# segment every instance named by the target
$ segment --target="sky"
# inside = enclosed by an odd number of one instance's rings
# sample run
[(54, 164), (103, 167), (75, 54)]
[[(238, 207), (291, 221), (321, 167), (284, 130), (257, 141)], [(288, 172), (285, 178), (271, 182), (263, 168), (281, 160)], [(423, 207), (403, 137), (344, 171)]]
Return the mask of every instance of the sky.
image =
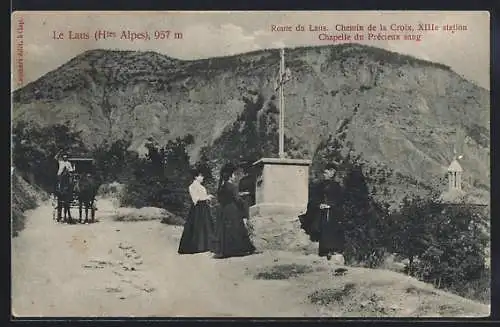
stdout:
[[(55, 69), (86, 50), (97, 49), (109, 49), (153, 51), (180, 59), (196, 59), (237, 54), (262, 49), (319, 45), (331, 45), (349, 42), (355, 42), (379, 47), (450, 66), (454, 71), (486, 89), (490, 90), (490, 56), (489, 13), (484, 11), (467, 12), (355, 11), (243, 12), (32, 12), (13, 12), (12, 19), (12, 88), (17, 89)], [(367, 40), (369, 33), (376, 39), (379, 33), (394, 35), (421, 35), (421, 40), (387, 40), (377, 39)], [(137, 33), (148, 32), (151, 40), (140, 40), (120, 39), (121, 34), (128, 31)], [(114, 32), (117, 37), (97, 40), (95, 35), (97, 30)], [(440, 31), (417, 31), (419, 24), (433, 24), (440, 27)], [(443, 25), (463, 26), (461, 30), (453, 32), (443, 30)], [(89, 39), (69, 39), (70, 31), (74, 37), (78, 33), (88, 33)], [(350, 35), (350, 41), (331, 41), (332, 36), (339, 37), (343, 34)], [(400, 28), (411, 26), (414, 31), (390, 31), (391, 26)], [(346, 31), (347, 26), (363, 26), (364, 31)], [(170, 31), (169, 38), (155, 39), (155, 34), (161, 38), (161, 31)], [(352, 39), (356, 33), (364, 35), (365, 39), (361, 41)], [(380, 24), (386, 25), (388, 31), (380, 31)], [(279, 27), (290, 27), (292, 31), (281, 31)], [(304, 31), (295, 30), (298, 24), (304, 26)], [(370, 24), (376, 27), (376, 31), (367, 31)], [(182, 38), (178, 37), (174, 38), (175, 33), (182, 33)], [(56, 39), (61, 33), (64, 38)], [(329, 39), (325, 40), (325, 35), (330, 35)]]

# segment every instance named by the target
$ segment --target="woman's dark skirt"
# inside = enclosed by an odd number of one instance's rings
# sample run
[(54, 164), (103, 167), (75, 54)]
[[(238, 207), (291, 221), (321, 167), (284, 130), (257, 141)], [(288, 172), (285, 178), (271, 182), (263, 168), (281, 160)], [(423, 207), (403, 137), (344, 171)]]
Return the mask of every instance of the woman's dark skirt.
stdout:
[(231, 203), (219, 208), (216, 221), (216, 231), (215, 256), (217, 258), (223, 258), (249, 255), (255, 252), (255, 248), (250, 239), (248, 231), (243, 221), (243, 215), (241, 211), (235, 204)]
[(189, 254), (200, 253), (214, 250), (214, 233), (213, 220), (210, 207), (206, 201), (198, 201), (197, 204), (192, 206), (188, 215), (181, 238), (178, 251), (179, 254)]

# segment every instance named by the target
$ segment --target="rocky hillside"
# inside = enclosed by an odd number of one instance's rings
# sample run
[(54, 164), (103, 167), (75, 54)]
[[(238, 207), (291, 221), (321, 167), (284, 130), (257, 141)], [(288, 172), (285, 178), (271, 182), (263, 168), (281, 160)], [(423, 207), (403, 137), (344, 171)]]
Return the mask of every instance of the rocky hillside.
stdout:
[(35, 209), (39, 202), (48, 198), (44, 192), (37, 187), (30, 184), (18, 174), (17, 170), (13, 170), (11, 176), (11, 226), (12, 236), (18, 236), (18, 233), (24, 228), (25, 222), (25, 211)]
[[(287, 49), (286, 62), (293, 75), (286, 88), (286, 135), (288, 144), (293, 144), (293, 156), (312, 157), (326, 147), (325, 140), (331, 135), (342, 139), (342, 147), (358, 153), (369, 166), (373, 186), (388, 197), (396, 192), (382, 185), (397, 185), (399, 190), (413, 189), (418, 191), (444, 188), (443, 177), (453, 156), (453, 147), (464, 156), (461, 163), (465, 170), (464, 187), (479, 198), (489, 199), (489, 171), (490, 113), (489, 92), (464, 79), (444, 65), (428, 62), (367, 46), (346, 44), (342, 45)], [(202, 152), (209, 153), (213, 145), (218, 157), (224, 154), (223, 138), (238, 147), (238, 141), (249, 137), (243, 134), (249, 121), (275, 123), (277, 101), (273, 86), (279, 67), (279, 51), (265, 50), (233, 56), (191, 61), (185, 61), (150, 52), (92, 50), (79, 55), (62, 66), (14, 93), (13, 120), (35, 120), (47, 124), (70, 120), (76, 128), (82, 130), (87, 142), (98, 143), (107, 138), (117, 139), (132, 135), (134, 149), (141, 150), (146, 138), (151, 136), (161, 142), (190, 133), (195, 136), (195, 144), (191, 150), (194, 159)], [(274, 127), (267, 130), (266, 138), (272, 137)]]

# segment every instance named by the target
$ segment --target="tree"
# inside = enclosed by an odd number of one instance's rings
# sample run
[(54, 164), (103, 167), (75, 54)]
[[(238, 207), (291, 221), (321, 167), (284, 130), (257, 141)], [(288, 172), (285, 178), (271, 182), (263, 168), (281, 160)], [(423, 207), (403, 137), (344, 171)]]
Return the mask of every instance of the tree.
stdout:
[(137, 207), (148, 206), (152, 206), (164, 208), (174, 213), (185, 216), (190, 206), (189, 195), (187, 189), (192, 179), (187, 149), (194, 141), (194, 137), (188, 134), (184, 137), (179, 137), (174, 140), (170, 140), (165, 146), (161, 147), (156, 143), (150, 142), (146, 145), (148, 152), (145, 159), (137, 161), (134, 168), (134, 177), (127, 185), (122, 199), (123, 203)]
[(66, 151), (71, 155), (81, 155), (87, 153), (88, 151), (83, 142), (79, 131), (73, 131), (70, 126), (70, 122), (48, 126), (41, 126), (32, 122), (19, 122), (14, 125), (12, 133), (13, 135), (13, 163), (22, 174), (29, 177), (31, 183), (40, 185), (45, 191), (52, 192), (54, 188), (57, 163), (54, 158), (55, 154), (61, 149)]
[(129, 177), (129, 172), (134, 161), (137, 160), (137, 154), (129, 150), (131, 143), (131, 139), (120, 139), (110, 143), (106, 140), (98, 146), (95, 146), (92, 152), (92, 156), (95, 160), (96, 175), (100, 177), (102, 183), (107, 183), (115, 181), (125, 182)]
[(217, 177), (216, 179), (217, 174), (214, 170), (215, 166), (213, 162), (210, 160), (206, 154), (202, 154), (199, 159), (195, 165), (196, 168), (200, 170), (203, 174), (204, 178), (205, 176), (204, 183), (205, 187), (212, 192), (216, 191)]
[(371, 267), (379, 265), (385, 253), (386, 246), (386, 242), (385, 238), (387, 225), (387, 214), (385, 208), (377, 204), (370, 195), (362, 169), (361, 164), (353, 163), (352, 169), (348, 171), (344, 181), (344, 189), (343, 202), (341, 205), (342, 210), (341, 223), (343, 227), (345, 236), (345, 249), (344, 254), (346, 261), (352, 263), (356, 262), (366, 264)]
[[(243, 97), (245, 103), (243, 111), (235, 122), (225, 130), (219, 138), (213, 144), (202, 149), (201, 153), (207, 156), (213, 164), (215, 169), (219, 169), (227, 162), (254, 162), (265, 156), (271, 156), (273, 157), (278, 155), (278, 134), (277, 111), (274, 104), (269, 101), (265, 107), (265, 99), (263, 95), (254, 91), (254, 96), (249, 98)], [(292, 155), (295, 147), (294, 141), (285, 135), (285, 147), (289, 155)]]
[(428, 230), (432, 237), (429, 237), (430, 243), (426, 249), (421, 255), (415, 269), (415, 275), (425, 281), (432, 282), (438, 287), (455, 288), (476, 280), (480, 279), (485, 270), (485, 250), (489, 238), (484, 228), (485, 219), (480, 210), (470, 205), (464, 204), (456, 205), (442, 205), (439, 214), (433, 215), (430, 223), (432, 227)]
[(391, 241), (390, 248), (395, 252), (408, 258), (409, 262), (407, 270), (409, 274), (413, 274), (413, 269), (414, 259), (420, 256), (428, 250), (433, 241), (433, 223), (434, 217), (440, 213), (441, 208), (435, 200), (431, 199), (415, 198), (411, 200), (407, 195), (403, 200), (399, 210), (395, 212), (390, 216), (389, 233)]

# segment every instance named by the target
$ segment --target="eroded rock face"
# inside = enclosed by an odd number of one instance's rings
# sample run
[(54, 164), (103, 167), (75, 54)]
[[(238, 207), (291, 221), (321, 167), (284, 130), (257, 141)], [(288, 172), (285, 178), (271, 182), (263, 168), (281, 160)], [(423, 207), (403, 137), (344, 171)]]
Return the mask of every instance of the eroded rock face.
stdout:
[(249, 230), (252, 241), (257, 249), (262, 251), (267, 250), (278, 250), (296, 252), (301, 252), (309, 254), (317, 253), (318, 245), (310, 240), (309, 237), (301, 227), (299, 219), (295, 217), (275, 216), (257, 216), (249, 219)]

